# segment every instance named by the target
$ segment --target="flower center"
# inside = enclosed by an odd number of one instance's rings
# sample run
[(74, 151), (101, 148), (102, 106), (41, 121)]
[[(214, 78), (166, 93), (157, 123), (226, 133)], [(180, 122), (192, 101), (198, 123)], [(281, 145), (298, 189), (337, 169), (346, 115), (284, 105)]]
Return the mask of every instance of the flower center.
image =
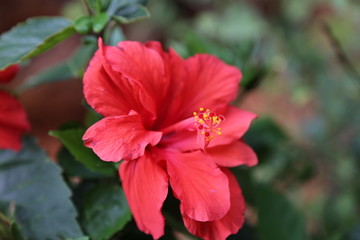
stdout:
[(221, 129), (222, 128), (218, 127), (225, 119), (223, 115), (218, 115), (214, 112), (210, 111), (209, 109), (199, 108), (199, 111), (193, 113), (194, 117), (195, 125), (197, 128), (197, 143), (201, 146), (204, 151), (210, 142), (216, 135), (220, 135), (222, 134)]

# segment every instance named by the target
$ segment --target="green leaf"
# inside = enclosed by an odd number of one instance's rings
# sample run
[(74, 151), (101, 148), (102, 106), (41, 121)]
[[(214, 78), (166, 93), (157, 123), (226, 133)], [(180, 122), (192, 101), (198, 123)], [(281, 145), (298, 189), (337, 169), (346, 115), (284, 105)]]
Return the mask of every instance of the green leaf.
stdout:
[(28, 79), (20, 86), (18, 90), (20, 91), (24, 91), (30, 88), (32, 88), (41, 85), (45, 83), (52, 83), (57, 82), (63, 80), (67, 80), (74, 77), (74, 75), (70, 66), (66, 63), (61, 63), (59, 64), (44, 70), (37, 75), (33, 76)]
[(92, 12), (94, 14), (98, 14), (107, 8), (109, 4), (112, 0), (85, 0), (86, 3), (89, 8)]
[(115, 0), (111, 1), (107, 9), (107, 11), (108, 15), (112, 17), (119, 22), (125, 24), (130, 23), (150, 17), (150, 13), (148, 11), (144, 6), (147, 2), (148, 1), (136, 0)]
[(231, 169), (232, 173), (235, 175), (240, 186), (245, 199), (246, 199), (246, 202), (252, 205), (255, 205), (256, 198), (255, 193), (253, 180), (251, 174), (253, 172), (252, 168), (249, 168), (245, 166), (240, 166), (232, 168)]
[(97, 38), (92, 36), (88, 36), (84, 38), (84, 43), (68, 61), (68, 63), (73, 73), (73, 76), (77, 78), (82, 78), (84, 73), (84, 71), (88, 65), (91, 58), (92, 56), (93, 58), (94, 53), (97, 49), (98, 45)]
[(135, 22), (150, 17), (150, 14), (146, 7), (145, 7), (140, 4), (135, 3), (131, 3), (117, 10), (113, 16), (114, 19), (120, 23), (125, 24), (127, 24)]
[(42, 53), (68, 37), (75, 32), (70, 20), (60, 17), (38, 17), (29, 19), (25, 22), (19, 24), (7, 32), (0, 36), (0, 70), (5, 68), (10, 65), (30, 58), (38, 55)]
[(93, 31), (96, 33), (98, 33), (103, 30), (103, 29), (107, 24), (110, 19), (109, 15), (106, 13), (104, 12), (94, 16), (93, 21)]
[[(251, 127), (244, 137), (245, 141), (253, 148), (258, 155), (259, 159), (268, 159), (270, 155), (272, 155), (277, 150), (279, 145), (283, 144), (287, 137), (285, 133), (281, 127), (271, 118), (259, 118), (254, 121)], [(261, 138), (257, 137), (261, 135)]]
[(82, 16), (78, 18), (74, 21), (74, 27), (77, 32), (81, 34), (86, 34), (90, 33), (92, 28), (93, 22), (93, 18), (90, 16)]
[(18, 153), (8, 150), (0, 150), (0, 202), (15, 203), (15, 218), (25, 238), (30, 240), (55, 239), (70, 237), (77, 237), (83, 235), (79, 226), (76, 220), (76, 210), (70, 200), (71, 192), (62, 179), (60, 168), (47, 157), (43, 150), (38, 147), (33, 138), (27, 137), (24, 141), (24, 148)]
[(65, 240), (89, 240), (91, 239), (87, 236), (82, 236), (84, 237), (74, 238), (68, 238)]
[(125, 40), (125, 37), (120, 27), (115, 27), (111, 29), (110, 29), (107, 31), (105, 31), (104, 40), (106, 45), (116, 46), (119, 42)]
[(130, 3), (129, 0), (112, 0), (109, 5), (106, 11), (107, 12), (109, 16), (111, 16), (115, 15), (117, 10), (124, 7), (125, 6)]
[(306, 235), (305, 225), (303, 217), (291, 204), (284, 196), (276, 192), (267, 185), (258, 185), (256, 189), (256, 199), (258, 214), (258, 231), (260, 240), (288, 240), (290, 235), (292, 240), (303, 240), (308, 239)]
[(120, 187), (115, 186), (108, 185), (98, 186), (90, 192), (86, 199), (85, 206), (83, 224), (87, 233), (90, 235), (91, 239), (96, 240), (108, 239), (117, 232), (121, 230), (131, 219), (131, 213), (126, 200), (124, 193)]
[(93, 55), (97, 47), (97, 40), (92, 38), (90, 40), (86, 41), (82, 47), (78, 49), (72, 57), (66, 61), (58, 64), (43, 71), (36, 75), (31, 77), (23, 84), (18, 88), (18, 91), (24, 91), (31, 88), (47, 83), (52, 83), (73, 78), (80, 78), (83, 76), (85, 67), (87, 66), (90, 59)]
[(112, 175), (116, 170), (112, 163), (105, 162), (96, 156), (90, 148), (85, 147), (81, 137), (85, 134), (85, 130), (81, 128), (73, 128), (71, 129), (59, 130), (55, 131), (51, 131), (49, 134), (59, 139), (62, 143), (72, 154), (76, 159), (82, 163), (91, 170), (107, 175)]
[(148, 1), (149, 0), (111, 0), (106, 10), (109, 15), (114, 15), (116, 11), (130, 4), (139, 4), (144, 6), (147, 5)]

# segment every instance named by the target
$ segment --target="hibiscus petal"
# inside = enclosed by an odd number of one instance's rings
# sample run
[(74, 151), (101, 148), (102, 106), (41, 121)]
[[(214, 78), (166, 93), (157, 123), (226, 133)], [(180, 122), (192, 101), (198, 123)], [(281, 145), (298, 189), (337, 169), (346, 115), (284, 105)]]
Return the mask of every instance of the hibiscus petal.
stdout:
[(115, 47), (103, 46), (101, 38), (99, 40), (99, 49), (91, 60), (87, 69), (84, 75), (84, 94), (87, 101), (95, 110), (104, 116), (115, 116), (128, 114), (129, 110), (134, 110), (140, 114), (145, 122), (155, 117), (153, 111), (154, 106), (153, 101), (144, 89), (144, 88), (140, 83), (127, 78), (122, 75), (118, 72), (114, 71), (111, 65), (105, 57), (106, 53), (119, 50)]
[(161, 209), (168, 192), (168, 177), (164, 169), (157, 165), (155, 160), (150, 153), (146, 152), (144, 156), (132, 161), (124, 161), (120, 166), (119, 172), (122, 181), (122, 185), (132, 213), (139, 229), (144, 232), (152, 235), (154, 239), (160, 238), (164, 233), (164, 218), (161, 213)]
[[(167, 79), (167, 92), (163, 96), (164, 100), (161, 103), (162, 107), (159, 109), (157, 123), (156, 121), (155, 128), (158, 129), (165, 128), (171, 125), (183, 120), (183, 113), (180, 112), (184, 110), (182, 106), (184, 99), (184, 89), (186, 85), (187, 75), (185, 60), (180, 57), (173, 49), (169, 48), (168, 51), (164, 51), (160, 43), (158, 42), (153, 41), (145, 43), (146, 47), (150, 48), (158, 53), (162, 58), (164, 63), (164, 67), (165, 79)], [(164, 91), (164, 88), (160, 91)]]
[(205, 54), (199, 54), (186, 60), (181, 59), (171, 48), (167, 54), (162, 53), (158, 43), (150, 42), (146, 44), (160, 54), (164, 59), (167, 78), (171, 79), (168, 89), (169, 94), (164, 97), (169, 100), (162, 101), (167, 107), (166, 115), (163, 118), (160, 127), (163, 128), (182, 120), (191, 117), (194, 111), (198, 111), (201, 106), (216, 111), (224, 109), (229, 102), (235, 98), (237, 91), (239, 82), (242, 76), (240, 71), (235, 67), (226, 64), (219, 59), (213, 56)]
[(191, 218), (200, 221), (209, 221), (219, 219), (223, 217), (229, 209), (230, 205), (230, 200), (228, 184), (228, 179), (212, 160), (208, 159), (205, 154), (200, 151), (197, 151), (189, 153), (171, 152), (167, 152), (167, 168), (170, 179), (170, 183), (175, 194), (175, 195), (180, 201), (185, 213)]
[(19, 68), (20, 68), (18, 64), (14, 64), (0, 71), (0, 83), (6, 83), (11, 81), (15, 76), (19, 70)]
[(182, 207), (181, 210), (184, 222), (187, 229), (193, 234), (206, 240), (224, 240), (231, 234), (237, 233), (242, 226), (244, 222), (244, 218), (245, 204), (244, 199), (242, 195), (241, 190), (235, 178), (231, 172), (227, 169), (222, 169), (228, 178), (229, 179), (231, 207), (227, 213), (222, 219), (214, 221), (203, 222), (197, 221), (189, 217), (185, 212)]
[(240, 71), (235, 67), (226, 64), (222, 61), (214, 56), (203, 54), (199, 54), (190, 58), (185, 61), (185, 74), (182, 76), (185, 83), (182, 90), (182, 101), (173, 106), (169, 115), (178, 119), (183, 119), (192, 116), (193, 111), (198, 111), (200, 107), (208, 108), (214, 111), (224, 108), (228, 103), (234, 99), (237, 93), (238, 85), (242, 76)]
[(233, 106), (229, 106), (224, 113), (225, 119), (219, 126), (222, 134), (219, 136), (215, 136), (213, 140), (210, 142), (209, 147), (220, 145), (224, 145), (238, 140), (246, 133), (249, 128), (251, 123), (257, 116), (257, 115), (251, 112), (245, 111)]
[(178, 151), (185, 152), (196, 150), (200, 150), (201, 148), (200, 146), (196, 144), (196, 140), (197, 134), (195, 130), (191, 131), (185, 129), (178, 132), (173, 132), (163, 137), (161, 141), (162, 146), (163, 146), (169, 149), (174, 149)]
[(160, 132), (149, 131), (145, 129), (138, 114), (133, 115), (127, 115), (111, 117), (107, 117), (92, 125), (86, 132), (83, 137), (84, 142), (86, 146), (92, 148), (95, 153), (104, 161), (112, 161), (116, 162), (122, 159), (129, 160), (137, 158), (143, 155), (146, 147), (148, 144), (155, 145), (159, 142), (162, 136)]
[(20, 150), (21, 146), (21, 137), (24, 133), (30, 129), (30, 125), (26, 117), (26, 114), (23, 108), (17, 100), (6, 92), (0, 91), (0, 103), (1, 101), (0, 108), (0, 149), (11, 149), (16, 151)]
[[(165, 65), (163, 59), (158, 52), (150, 48), (139, 42), (126, 41), (122, 41), (115, 47), (107, 46), (104, 53), (107, 60), (110, 64), (113, 70), (120, 73), (124, 77), (139, 84), (145, 88), (141, 90), (146, 92), (146, 97), (150, 96), (150, 99), (155, 102), (151, 104), (153, 113), (157, 111), (157, 107), (162, 103), (165, 95), (166, 95), (170, 81), (165, 75)], [(144, 99), (144, 104), (149, 105), (149, 99)]]
[(246, 165), (250, 167), (255, 165), (259, 162), (255, 153), (247, 144), (242, 141), (238, 141), (230, 144), (224, 145), (219, 145), (212, 148), (207, 148), (207, 155), (215, 161), (217, 165), (225, 167), (233, 167), (241, 165)]

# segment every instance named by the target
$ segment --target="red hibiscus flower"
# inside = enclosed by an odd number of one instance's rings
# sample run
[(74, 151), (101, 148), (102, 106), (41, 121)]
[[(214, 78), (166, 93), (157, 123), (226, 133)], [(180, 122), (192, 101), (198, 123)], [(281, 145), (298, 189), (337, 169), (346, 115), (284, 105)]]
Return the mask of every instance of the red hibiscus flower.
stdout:
[(0, 71), (0, 83), (6, 83), (12, 80), (15, 76), (19, 69), (19, 65), (15, 64), (8, 67), (3, 70)]
[(0, 91), (0, 149), (11, 149), (17, 151), (21, 150), (21, 136), (30, 129), (30, 125), (26, 118), (26, 114), (24, 110), (18, 101), (12, 96), (6, 92)]
[[(0, 92), (0, 149), (11, 149), (17, 151), (21, 150), (21, 136), (30, 129), (30, 125), (26, 118), (26, 114), (24, 110), (18, 101), (12, 96), (5, 92), (1, 91)], [(10, 66), (5, 69), (0, 71), (0, 83), (6, 83), (11, 81), (19, 70), (19, 65), (15, 64)]]
[(105, 117), (89, 128), (83, 137), (85, 145), (91, 148), (102, 160), (118, 162), (125, 159), (120, 165), (119, 173), (128, 202), (138, 227), (142, 231), (152, 235), (155, 240), (164, 234), (164, 218), (161, 212), (162, 205), (167, 196), (169, 182), (175, 197), (180, 200), (180, 210), (186, 227), (193, 234), (208, 240), (223, 240), (229, 235), (235, 233), (243, 226), (245, 205), (240, 188), (235, 178), (227, 168), (245, 164), (251, 167), (257, 163), (256, 155), (241, 139), (256, 115), (228, 105), (236, 96), (241, 74), (237, 68), (227, 65), (212, 55), (200, 54), (185, 60), (181, 58), (172, 50), (164, 51), (158, 42), (149, 42), (145, 44), (127, 41), (121, 42), (116, 46), (104, 46), (100, 40), (98, 50), (87, 68), (84, 78), (84, 92), (86, 100), (99, 113)]

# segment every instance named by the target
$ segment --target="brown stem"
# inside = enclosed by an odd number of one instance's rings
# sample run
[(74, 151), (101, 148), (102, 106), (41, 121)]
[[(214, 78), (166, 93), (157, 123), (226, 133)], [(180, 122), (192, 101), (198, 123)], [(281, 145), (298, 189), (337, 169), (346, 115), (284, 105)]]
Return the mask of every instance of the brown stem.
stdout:
[(10, 227), (10, 221), (5, 215), (0, 212), (0, 224), (2, 224), (8, 227)]
[(83, 0), (81, 1), (89, 16), (91, 16), (93, 14), (92, 11), (86, 2), (86, 0)]
[(329, 25), (324, 21), (322, 21), (321, 26), (323, 31), (325, 35), (328, 39), (330, 43), (336, 54), (336, 56), (338, 60), (345, 70), (346, 70), (354, 77), (360, 80), (360, 75), (354, 65), (347, 56), (339, 41), (335, 36)]

